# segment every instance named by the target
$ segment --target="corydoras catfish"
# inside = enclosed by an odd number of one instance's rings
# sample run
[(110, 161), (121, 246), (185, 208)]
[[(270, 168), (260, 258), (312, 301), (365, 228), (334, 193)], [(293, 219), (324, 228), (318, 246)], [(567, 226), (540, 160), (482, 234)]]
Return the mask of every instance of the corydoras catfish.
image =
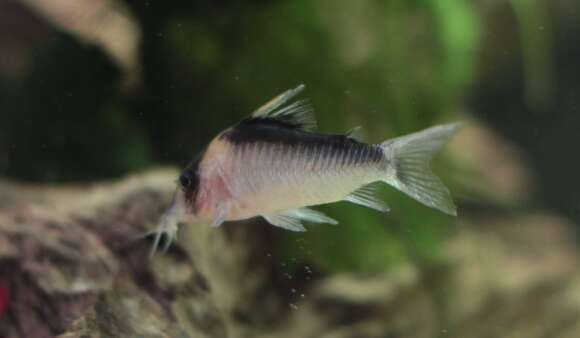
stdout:
[(337, 224), (336, 220), (307, 207), (340, 201), (347, 201), (385, 212), (389, 207), (374, 194), (377, 183), (385, 182), (425, 205), (456, 216), (456, 209), (448, 190), (429, 168), (429, 160), (452, 136), (458, 129), (458, 124), (438, 125), (419, 132), (375, 144), (364, 143), (357, 136), (358, 127), (346, 134), (329, 135), (316, 132), (316, 124), (311, 107), (303, 99), (289, 103), (305, 87), (301, 85), (278, 96), (258, 109), (253, 114), (217, 135), (207, 146), (181, 173), (172, 206), (165, 212), (155, 233), (153, 252), (157, 249), (162, 236), (166, 237), (165, 250), (175, 236), (180, 222), (203, 223), (218, 226), (224, 222), (261, 216), (272, 225), (293, 231), (305, 231), (302, 222)]

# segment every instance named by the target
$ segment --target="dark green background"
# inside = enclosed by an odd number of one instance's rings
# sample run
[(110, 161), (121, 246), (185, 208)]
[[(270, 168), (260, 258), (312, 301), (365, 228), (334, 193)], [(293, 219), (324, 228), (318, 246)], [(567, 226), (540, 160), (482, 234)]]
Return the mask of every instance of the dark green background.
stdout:
[[(162, 165), (182, 166), (216, 134), (279, 93), (303, 82), (306, 86), (305, 96), (311, 99), (322, 131), (337, 133), (361, 124), (369, 142), (377, 142), (435, 124), (474, 117), (524, 150), (537, 187), (529, 205), (517, 206), (524, 209), (551, 208), (578, 220), (580, 192), (580, 157), (575, 154), (580, 138), (580, 45), (576, 42), (580, 31), (578, 6), (571, 1), (514, 0), (495, 4), (467, 0), (349, 1), (345, 0), (243, 1), (125, 1), (142, 28), (141, 58), (143, 65), (143, 79), (133, 90), (120, 90), (121, 74), (105, 54), (96, 47), (79, 43), (73, 36), (53, 28), (49, 38), (30, 46), (31, 64), (17, 76), (0, 76), (0, 175), (13, 179), (31, 182), (86, 182), (117, 177)], [(312, 227), (305, 235), (285, 234), (282, 247), (286, 255), (306, 258), (330, 269), (376, 271), (408, 259), (427, 264), (439, 260), (441, 243), (457, 228), (455, 219), (422, 206), (387, 187), (382, 193), (393, 211), (386, 215), (343, 203), (323, 208), (342, 223), (339, 227)], [(441, 156), (434, 167), (455, 194), (461, 210), (480, 212), (495, 201), (482, 200), (460, 184), (461, 178), (478, 179), (477, 168), (469, 168), (451, 156)]]

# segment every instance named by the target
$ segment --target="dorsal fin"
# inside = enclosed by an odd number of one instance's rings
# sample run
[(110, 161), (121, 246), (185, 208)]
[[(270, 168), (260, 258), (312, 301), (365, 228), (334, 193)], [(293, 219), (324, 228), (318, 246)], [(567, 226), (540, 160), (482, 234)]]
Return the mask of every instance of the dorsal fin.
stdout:
[(358, 142), (363, 142), (362, 131), (362, 127), (360, 126), (356, 126), (347, 132), (345, 135), (348, 138)]
[(301, 92), (306, 87), (302, 84), (297, 87), (289, 90), (279, 95), (262, 106), (252, 113), (252, 119), (277, 120), (295, 128), (309, 131), (316, 130), (317, 125), (316, 120), (313, 114), (313, 110), (306, 100), (299, 100), (287, 105), (284, 105)]

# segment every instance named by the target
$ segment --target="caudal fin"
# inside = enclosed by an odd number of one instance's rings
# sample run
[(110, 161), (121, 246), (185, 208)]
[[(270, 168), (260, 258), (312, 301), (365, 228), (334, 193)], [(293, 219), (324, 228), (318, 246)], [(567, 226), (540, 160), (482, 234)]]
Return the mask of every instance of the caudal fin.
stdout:
[(456, 132), (460, 126), (459, 124), (447, 124), (429, 128), (422, 131), (387, 141), (381, 144), (386, 157), (389, 162), (389, 173), (384, 181), (426, 205), (455, 216), (457, 212), (449, 191), (444, 185), (439, 178), (432, 173), (429, 167), (430, 160), (439, 150)]

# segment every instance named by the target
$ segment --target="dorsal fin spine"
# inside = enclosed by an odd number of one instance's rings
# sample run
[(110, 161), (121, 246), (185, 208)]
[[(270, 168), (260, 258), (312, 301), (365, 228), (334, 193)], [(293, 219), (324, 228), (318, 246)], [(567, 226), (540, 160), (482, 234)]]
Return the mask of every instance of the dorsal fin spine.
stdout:
[(273, 120), (277, 120), (293, 128), (308, 131), (316, 130), (316, 121), (313, 114), (313, 110), (306, 99), (296, 101), (285, 106), (284, 105), (304, 89), (305, 85), (300, 85), (297, 87), (287, 91), (279, 95), (255, 111), (250, 119)]

